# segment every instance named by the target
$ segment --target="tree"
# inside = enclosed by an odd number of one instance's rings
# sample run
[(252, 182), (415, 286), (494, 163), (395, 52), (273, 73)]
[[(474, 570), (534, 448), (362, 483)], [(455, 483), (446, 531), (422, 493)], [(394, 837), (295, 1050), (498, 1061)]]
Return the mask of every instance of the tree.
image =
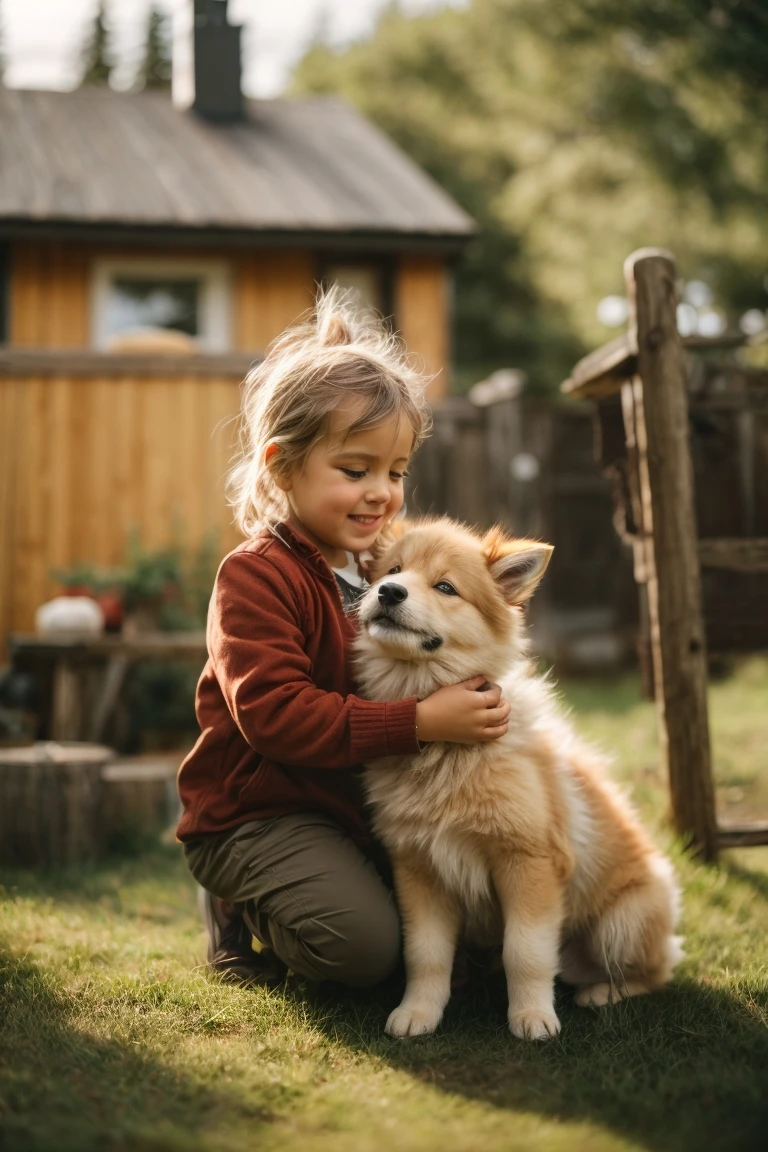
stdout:
[(105, 10), (106, 8), (105, 0), (100, 0), (91, 31), (85, 43), (82, 54), (82, 71), (81, 86), (86, 84), (109, 85), (113, 62), (109, 49)]
[[(732, 45), (716, 70), (713, 52), (701, 53), (698, 34), (681, 20), (676, 36), (654, 42), (618, 22), (622, 5), (615, 0), (474, 0), (471, 6), (412, 17), (387, 9), (370, 39), (341, 51), (315, 45), (299, 65), (293, 83), (298, 91), (337, 92), (378, 123), (475, 217), (481, 230), (456, 273), (456, 351), (460, 379), (467, 381), (504, 364), (526, 368), (534, 386), (552, 390), (562, 379), (580, 348), (603, 342), (612, 335), (596, 319), (596, 305), (603, 296), (623, 292), (622, 262), (631, 249), (650, 243), (673, 248), (687, 277), (708, 281), (717, 306), (733, 325), (745, 307), (768, 307), (768, 284), (764, 284), (768, 207), (765, 197), (768, 118), (743, 98), (741, 85), (724, 81), (734, 68)], [(595, 14), (601, 6), (615, 13), (613, 21)], [(644, 0), (656, 12), (668, 1)], [(761, 50), (750, 44), (743, 51), (752, 59)], [(643, 9), (640, 0), (627, 0), (634, 13)], [(694, 8), (700, 0), (680, 0), (680, 7)]]
[(172, 72), (172, 61), (170, 37), (167, 26), (166, 16), (153, 4), (149, 8), (144, 58), (137, 72), (135, 87), (139, 89), (166, 89), (171, 86)]
[(697, 75), (704, 75), (729, 86), (743, 104), (748, 115), (754, 116), (761, 106), (763, 116), (768, 112), (768, 8), (762, 0), (657, 0), (581, 0), (576, 4), (563, 6), (560, 13), (561, 29), (572, 39), (593, 40), (597, 31), (620, 32), (633, 36), (647, 50), (658, 53), (674, 51), (679, 59), (682, 79), (689, 80)]

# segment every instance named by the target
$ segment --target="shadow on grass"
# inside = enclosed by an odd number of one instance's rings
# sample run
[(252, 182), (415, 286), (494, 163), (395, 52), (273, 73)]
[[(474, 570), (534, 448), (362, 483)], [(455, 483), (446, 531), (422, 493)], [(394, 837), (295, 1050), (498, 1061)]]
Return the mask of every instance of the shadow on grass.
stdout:
[(679, 1152), (704, 1148), (721, 1152), (763, 1152), (768, 1130), (768, 1109), (762, 1079), (768, 1064), (768, 1031), (743, 1004), (731, 996), (691, 981), (679, 980), (662, 994), (630, 1000), (609, 1009), (586, 1010), (575, 1007), (570, 989), (558, 988), (557, 1008), (564, 1028), (559, 1038), (542, 1045), (513, 1039), (506, 1026), (506, 989), (500, 976), (459, 1003), (449, 1005), (443, 1024), (433, 1037), (398, 1042), (381, 1035), (388, 1011), (399, 1001), (398, 989), (378, 992), (375, 1004), (349, 992), (337, 1002), (338, 1014), (319, 1025), (354, 1051), (371, 1053), (435, 1088), (504, 1109), (533, 1113), (559, 1120), (592, 1122), (655, 1152)]
[(726, 856), (723, 860), (722, 867), (734, 878), (743, 882), (752, 887), (757, 894), (768, 900), (768, 874), (762, 871), (754, 871), (740, 862)]
[[(78, 1001), (65, 991), (55, 973), (16, 954), (9, 941), (0, 937), (0, 1149), (7, 1152), (82, 1152), (129, 1152), (196, 1148), (216, 1145), (205, 1141), (205, 1134), (226, 1128), (233, 1107), (225, 1091), (216, 1093), (151, 1056), (138, 1031), (131, 1040), (130, 1017), (120, 1039), (109, 1035), (110, 1020), (91, 1015), (84, 1025), (77, 1015)], [(65, 869), (59, 875), (26, 873), (5, 877), (8, 890), (55, 894), (58, 901), (102, 898), (114, 889), (114, 873), (85, 867)], [(254, 1137), (274, 1119), (268, 1109), (237, 1101), (238, 1116), (253, 1124)], [(130, 870), (134, 863), (126, 860), (123, 867)], [(201, 1016), (201, 1031), (207, 1023)]]

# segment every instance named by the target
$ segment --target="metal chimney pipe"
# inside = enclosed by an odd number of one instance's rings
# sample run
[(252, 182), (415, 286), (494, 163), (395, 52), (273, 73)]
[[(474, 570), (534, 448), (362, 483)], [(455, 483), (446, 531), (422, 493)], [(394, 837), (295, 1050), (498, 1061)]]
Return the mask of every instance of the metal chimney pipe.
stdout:
[(201, 117), (220, 123), (232, 122), (243, 118), (244, 112), (241, 84), (241, 26), (230, 25), (227, 18), (227, 0), (194, 0), (194, 65), (195, 93), (193, 108)]

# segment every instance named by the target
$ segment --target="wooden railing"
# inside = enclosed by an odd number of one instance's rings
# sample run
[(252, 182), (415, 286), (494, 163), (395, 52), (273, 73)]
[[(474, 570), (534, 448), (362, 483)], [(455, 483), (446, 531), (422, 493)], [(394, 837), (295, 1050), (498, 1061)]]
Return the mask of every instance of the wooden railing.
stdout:
[[(735, 366), (724, 388), (691, 397), (684, 348), (712, 348), (715, 342), (700, 339), (681, 341), (676, 322), (676, 268), (670, 253), (647, 248), (632, 255), (624, 265), (631, 318), (627, 334), (582, 360), (561, 388), (569, 397), (598, 400), (604, 441), (610, 435), (608, 413), (617, 409), (611, 398), (620, 397), (624, 444), (613, 451), (624, 483), (622, 514), (635, 552), (635, 578), (641, 586), (649, 620), (655, 690), (662, 729), (662, 750), (667, 766), (675, 828), (706, 860), (715, 858), (718, 847), (768, 843), (768, 822), (726, 827), (717, 823), (712, 779), (706, 688), (707, 673), (706, 634), (702, 595), (702, 570), (715, 569), (733, 574), (768, 575), (768, 537), (753, 534), (757, 517), (753, 415), (768, 412), (768, 374), (757, 373), (745, 383), (744, 371)], [(741, 478), (743, 535), (698, 538), (696, 496), (690, 447), (690, 419), (699, 411), (744, 413), (742, 457), (748, 463)], [(739, 647), (764, 645), (768, 621), (755, 611), (751, 631), (739, 620)], [(735, 614), (732, 595), (720, 612), (718, 651), (728, 648), (730, 618)], [(699, 492), (698, 522), (705, 513)], [(744, 339), (737, 335), (730, 343), (737, 345)], [(761, 482), (768, 480), (768, 470), (764, 467)]]

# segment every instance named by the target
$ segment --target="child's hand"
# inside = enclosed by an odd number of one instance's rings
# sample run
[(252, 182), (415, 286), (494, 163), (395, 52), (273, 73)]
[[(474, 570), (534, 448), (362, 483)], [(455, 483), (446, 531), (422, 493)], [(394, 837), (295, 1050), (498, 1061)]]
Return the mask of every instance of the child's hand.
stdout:
[(507, 732), (510, 706), (501, 696), (501, 688), (497, 685), (491, 685), (484, 691), (477, 690), (487, 683), (485, 676), (478, 676), (452, 686), (440, 688), (417, 704), (416, 713), (417, 734), (420, 742), (443, 742), (472, 744), (496, 739)]

